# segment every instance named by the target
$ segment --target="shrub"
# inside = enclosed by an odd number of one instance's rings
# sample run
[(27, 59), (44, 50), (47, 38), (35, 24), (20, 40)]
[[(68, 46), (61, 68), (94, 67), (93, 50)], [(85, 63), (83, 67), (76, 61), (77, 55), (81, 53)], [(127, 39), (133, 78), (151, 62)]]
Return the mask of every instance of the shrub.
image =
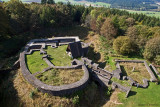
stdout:
[(137, 46), (134, 41), (133, 41), (127, 36), (119, 36), (118, 38), (114, 40), (113, 45), (114, 50), (119, 54), (124, 55), (129, 55), (135, 53), (137, 50), (138, 49)]
[(160, 65), (160, 55), (157, 55), (154, 59), (155, 63), (158, 65)]
[(160, 37), (156, 37), (154, 38), (149, 40), (146, 45), (145, 48), (143, 55), (144, 55), (144, 59), (145, 57), (146, 59), (151, 61), (154, 60), (155, 57), (155, 60), (157, 60), (158, 63), (159, 61), (157, 59), (159, 56), (156, 56), (160, 54)]
[(77, 105), (78, 103), (79, 105), (79, 96), (77, 95), (78, 96), (74, 96), (74, 98), (72, 100), (73, 104)]
[(31, 91), (29, 95), (32, 100), (35, 94), (34, 91)]

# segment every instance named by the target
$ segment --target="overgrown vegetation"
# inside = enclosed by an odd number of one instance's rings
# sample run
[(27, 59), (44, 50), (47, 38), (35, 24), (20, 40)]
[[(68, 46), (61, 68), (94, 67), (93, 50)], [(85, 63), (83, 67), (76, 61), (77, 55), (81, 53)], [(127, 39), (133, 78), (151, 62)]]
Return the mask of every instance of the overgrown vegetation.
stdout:
[(62, 85), (67, 84), (73, 83), (78, 81), (83, 77), (84, 73), (82, 69), (65, 70), (57, 69), (54, 69), (47, 71), (43, 73), (41, 73), (35, 76), (39, 79), (39, 80), (49, 85), (58, 86)]
[(141, 84), (143, 84), (143, 79), (145, 78), (149, 80), (150, 78), (150, 76), (148, 72), (143, 63), (120, 63), (121, 68), (124, 76), (129, 76), (134, 80)]

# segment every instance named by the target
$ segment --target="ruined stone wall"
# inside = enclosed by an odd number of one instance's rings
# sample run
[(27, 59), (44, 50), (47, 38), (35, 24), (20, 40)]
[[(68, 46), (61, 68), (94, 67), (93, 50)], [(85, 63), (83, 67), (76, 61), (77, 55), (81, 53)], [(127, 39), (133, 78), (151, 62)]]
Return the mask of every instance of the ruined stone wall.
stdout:
[(150, 64), (150, 68), (151, 66), (155, 72), (156, 73), (159, 78), (160, 76), (160, 74), (157, 70), (154, 65)]
[(150, 81), (153, 82), (157, 80), (154, 74), (149, 67), (146, 61), (138, 60), (114, 60), (116, 61), (118, 65), (116, 65), (116, 66), (120, 65), (118, 63), (122, 62), (135, 63), (144, 63), (145, 66), (147, 70), (150, 75), (151, 76)]
[(120, 83), (112, 82), (112, 89), (119, 88), (121, 91), (126, 92), (126, 96), (127, 98), (131, 89), (131, 87), (125, 87), (119, 84)]
[(25, 60), (25, 54), (23, 51), (20, 55), (20, 64), (22, 73), (25, 79), (32, 85), (36, 88), (37, 88), (41, 91), (45, 93), (48, 93), (53, 95), (62, 96), (68, 94), (74, 93), (76, 91), (83, 89), (88, 83), (89, 79), (89, 75), (88, 70), (85, 65), (81, 66), (84, 72), (84, 75), (81, 80), (78, 81), (74, 83), (66, 85), (57, 86), (53, 86), (45, 84), (39, 80), (33, 75), (31, 74), (26, 65)]

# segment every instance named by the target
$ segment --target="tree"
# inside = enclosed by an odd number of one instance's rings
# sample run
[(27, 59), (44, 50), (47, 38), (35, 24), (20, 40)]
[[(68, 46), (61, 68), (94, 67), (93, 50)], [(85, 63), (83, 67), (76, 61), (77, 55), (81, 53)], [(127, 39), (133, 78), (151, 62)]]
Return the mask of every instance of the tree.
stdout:
[(129, 27), (126, 32), (126, 36), (127, 36), (134, 40), (138, 39), (138, 30), (134, 25), (133, 27)]
[(144, 57), (145, 59), (146, 57), (146, 59), (151, 61), (154, 60), (154, 57), (155, 59), (157, 55), (160, 55), (160, 37), (156, 37), (154, 38), (149, 40), (146, 45), (145, 48), (144, 55), (143, 53)]
[(29, 9), (25, 7), (25, 6), (21, 1), (17, 0), (11, 0), (4, 5), (4, 6), (6, 10), (10, 16), (11, 26), (14, 30), (15, 31), (18, 33), (21, 32), (23, 32), (29, 29), (29, 21), (30, 13)]
[(128, 18), (127, 17), (126, 22), (128, 26), (129, 27), (133, 26), (135, 23), (135, 19), (131, 18)]
[(47, 2), (47, 0), (41, 0), (41, 4), (46, 4)]
[(54, 0), (47, 0), (47, 4), (55, 4)]
[(1, 3), (0, 5), (0, 17), (1, 15), (0, 20), (0, 41), (8, 36), (5, 36), (10, 32), (9, 19), (8, 15), (7, 14), (3, 8)]
[(118, 54), (127, 55), (131, 55), (131, 54), (136, 52), (138, 48), (137, 49), (137, 45), (133, 42), (135, 41), (133, 41), (127, 36), (120, 36), (114, 40), (113, 44), (113, 48)]
[(44, 6), (42, 9), (42, 14), (41, 12), (40, 17), (41, 23), (42, 23), (44, 27), (48, 27), (54, 25), (55, 23), (55, 12), (54, 8), (53, 8), (50, 6)]
[(111, 19), (109, 18), (107, 18), (102, 26), (100, 31), (101, 35), (105, 36), (107, 39), (112, 39), (116, 37), (117, 35), (117, 30), (114, 25)]

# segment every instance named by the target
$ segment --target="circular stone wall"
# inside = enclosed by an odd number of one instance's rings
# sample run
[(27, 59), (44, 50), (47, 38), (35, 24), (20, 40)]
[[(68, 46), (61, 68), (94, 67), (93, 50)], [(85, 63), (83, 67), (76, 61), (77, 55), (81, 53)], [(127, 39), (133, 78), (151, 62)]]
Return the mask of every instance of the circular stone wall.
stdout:
[[(31, 74), (26, 65), (26, 64), (25, 60), (26, 62), (25, 56), (27, 53), (27, 49), (29, 45), (27, 44), (25, 48), (24, 52), (20, 53), (20, 65), (22, 73), (25, 79), (32, 85), (36, 88), (45, 93), (47, 93), (58, 96), (61, 96), (73, 93), (86, 87), (88, 83), (89, 78), (89, 74), (88, 70), (85, 65), (78, 65), (78, 69), (80, 66), (83, 70), (84, 74), (82, 78), (78, 81), (77, 82), (65, 85), (58, 86), (54, 86), (48, 85), (42, 82), (38, 79), (32, 74)], [(73, 68), (74, 70), (75, 66), (67, 67), (56, 67), (55, 65), (55, 68), (63, 69), (67, 69), (67, 68), (71, 69)]]

